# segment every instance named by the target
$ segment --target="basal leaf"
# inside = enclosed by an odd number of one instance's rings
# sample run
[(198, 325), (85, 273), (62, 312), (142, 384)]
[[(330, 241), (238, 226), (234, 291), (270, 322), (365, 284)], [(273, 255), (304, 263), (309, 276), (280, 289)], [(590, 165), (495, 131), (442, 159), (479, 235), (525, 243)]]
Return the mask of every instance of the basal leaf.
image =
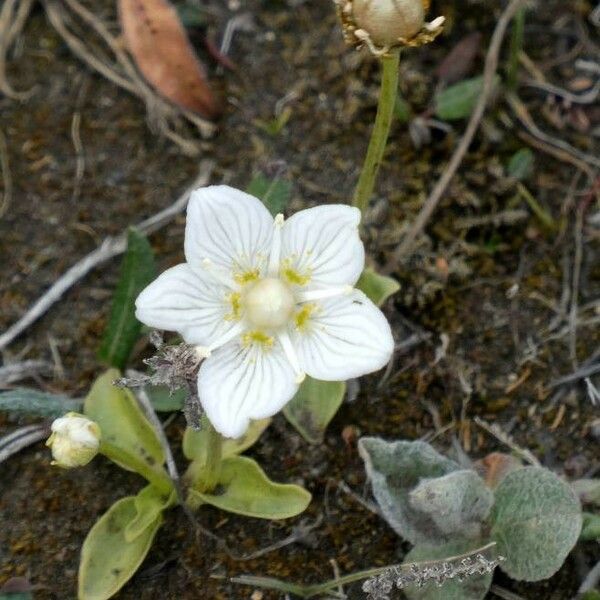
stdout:
[(452, 472), (441, 477), (423, 479), (409, 494), (409, 503), (413, 509), (428, 514), (441, 532), (454, 538), (458, 537), (470, 539), (479, 538), (482, 524), (488, 516), (494, 501), (494, 496), (481, 477), (471, 470), (466, 469)]
[(587, 512), (583, 513), (583, 525), (579, 539), (582, 541), (600, 540), (600, 515)]
[(381, 275), (371, 268), (365, 268), (356, 285), (357, 288), (364, 292), (369, 299), (378, 306), (381, 306), (386, 300), (400, 289), (400, 284), (393, 278)]
[(128, 243), (127, 250), (122, 261), (119, 279), (114, 295), (111, 312), (98, 355), (101, 360), (105, 361), (108, 365), (122, 369), (125, 365), (133, 347), (139, 337), (142, 325), (135, 317), (135, 301), (140, 292), (156, 277), (156, 269), (152, 250), (145, 236), (131, 228), (128, 233)]
[[(448, 87), (439, 93), (435, 100), (435, 113), (438, 118), (447, 121), (464, 119), (470, 116), (483, 90), (483, 76), (478, 76), (458, 83)], [(494, 83), (495, 88), (500, 82), (500, 77), (496, 76)]]
[(295, 516), (303, 512), (311, 501), (311, 494), (303, 488), (296, 485), (275, 483), (269, 480), (258, 464), (252, 459), (241, 456), (234, 456), (223, 460), (219, 481), (219, 485), (213, 493), (201, 493), (193, 489), (189, 490), (191, 505), (196, 506), (206, 503), (226, 511), (247, 516), (266, 519), (283, 519)]
[(20, 413), (46, 417), (59, 417), (69, 412), (75, 412), (80, 411), (83, 403), (82, 399), (72, 399), (60, 394), (53, 394), (31, 389), (23, 388), (18, 388), (0, 393), (0, 411), (4, 411)]
[(508, 172), (509, 176), (519, 180), (525, 180), (530, 176), (533, 170), (534, 162), (534, 156), (532, 151), (528, 148), (523, 148), (515, 153), (511, 158), (508, 165)]
[(176, 389), (171, 393), (167, 386), (146, 386), (145, 390), (154, 409), (159, 412), (169, 412), (181, 410), (182, 411), (187, 394), (187, 390), (183, 389)]
[(426, 543), (439, 544), (448, 541), (446, 534), (437, 527), (431, 516), (413, 508), (409, 500), (409, 494), (423, 479), (443, 476), (459, 469), (459, 465), (436, 452), (429, 444), (420, 441), (414, 442), (401, 441), (387, 442), (379, 438), (364, 437), (359, 440), (358, 450), (365, 463), (365, 467), (372, 486), (374, 495), (385, 519), (400, 536), (414, 544)]
[(150, 548), (156, 533), (162, 522), (162, 517), (159, 513), (136, 538), (128, 542), (125, 536), (125, 530), (134, 520), (137, 514), (134, 497), (126, 497), (116, 502), (95, 524), (89, 532), (83, 545), (79, 570), (78, 593), (79, 600), (106, 600), (112, 597), (135, 573), (143, 561)]
[[(223, 459), (234, 456), (242, 453), (256, 442), (271, 422), (271, 418), (267, 418), (261, 420), (251, 421), (247, 430), (243, 436), (237, 439), (224, 439), (221, 450)], [(202, 417), (202, 424), (201, 429), (197, 431), (188, 427), (185, 431), (183, 441), (183, 452), (188, 460), (204, 463), (206, 459), (207, 440), (206, 431), (206, 417)]]
[[(412, 586), (402, 589), (408, 600), (484, 600), (491, 584), (493, 576), (492, 572), (481, 575), (476, 575), (460, 580), (456, 579), (448, 580), (440, 587), (433, 581), (421, 587)], [(470, 541), (468, 542), (455, 542), (439, 545), (417, 545), (405, 557), (405, 564), (432, 561), (440, 561), (476, 550), (484, 545), (483, 542)]]
[(342, 404), (347, 385), (343, 382), (328, 382), (317, 380), (307, 376), (294, 397), (284, 408), (283, 412), (288, 420), (309, 443), (317, 444), (322, 442), (327, 427)]
[(174, 503), (175, 497), (175, 492), (173, 491), (169, 494), (165, 494), (152, 485), (148, 485), (139, 492), (134, 498), (136, 513), (135, 517), (127, 525), (124, 531), (124, 536), (127, 542), (131, 542), (144, 533), (161, 514), (165, 510)]
[(495, 503), (491, 513), (492, 537), (498, 544), (498, 553), (507, 558), (500, 566), (512, 579), (527, 581), (537, 581), (549, 578), (559, 570), (567, 556), (578, 540), (582, 527), (582, 515), (580, 503), (572, 488), (547, 469), (536, 467), (524, 467), (508, 474), (501, 482), (495, 492)]
[(121, 375), (117, 369), (111, 369), (97, 379), (85, 400), (84, 407), (84, 414), (98, 423), (102, 433), (101, 452), (125, 469), (136, 471), (158, 487), (165, 493), (170, 491), (172, 487), (170, 480), (162, 467), (165, 459), (161, 444), (154, 429), (143, 413), (137, 402), (129, 390), (115, 387), (112, 383)]
[(290, 199), (292, 191), (292, 183), (279, 177), (268, 177), (262, 173), (258, 173), (252, 180), (247, 189), (248, 193), (260, 199), (266, 206), (273, 216), (283, 213)]

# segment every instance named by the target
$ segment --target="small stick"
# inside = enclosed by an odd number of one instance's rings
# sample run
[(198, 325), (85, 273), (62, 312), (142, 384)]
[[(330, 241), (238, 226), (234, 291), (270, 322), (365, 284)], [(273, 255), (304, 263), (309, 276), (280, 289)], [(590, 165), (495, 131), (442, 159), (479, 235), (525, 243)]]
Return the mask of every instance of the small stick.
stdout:
[(13, 190), (12, 177), (8, 153), (8, 148), (4, 134), (0, 129), (0, 168), (2, 175), (3, 185), (4, 189), (0, 203), (0, 219), (5, 215), (11, 203)]
[[(105, 238), (101, 245), (78, 261), (60, 277), (53, 284), (27, 311), (22, 317), (0, 336), (0, 351), (9, 344), (60, 299), (64, 293), (96, 267), (121, 254), (127, 249), (127, 229), (124, 232), (117, 236)], [(190, 194), (195, 189), (206, 185), (210, 178), (214, 164), (209, 160), (202, 160), (200, 167), (200, 173), (191, 185), (172, 205), (134, 226), (142, 233), (147, 235), (160, 229), (171, 221), (186, 208)]]
[(525, 0), (511, 0), (498, 21), (491, 40), (485, 63), (483, 88), (469, 121), (467, 128), (446, 169), (424, 204), (413, 225), (395, 253), (395, 259), (400, 260), (411, 252), (417, 236), (422, 232), (442, 198), (448, 186), (459, 168), (478, 129), (493, 89), (493, 85), (498, 65), (500, 50), (509, 24), (513, 17), (523, 4)]

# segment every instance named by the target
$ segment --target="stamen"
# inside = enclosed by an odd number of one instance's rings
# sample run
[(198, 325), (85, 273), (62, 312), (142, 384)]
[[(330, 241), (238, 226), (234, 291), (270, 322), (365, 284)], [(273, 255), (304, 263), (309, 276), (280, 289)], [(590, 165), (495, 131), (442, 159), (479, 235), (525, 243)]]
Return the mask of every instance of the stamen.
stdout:
[(316, 290), (302, 291), (296, 294), (298, 302), (307, 302), (325, 299), (343, 295), (348, 295), (353, 291), (353, 287), (349, 285), (343, 286), (335, 286)]
[(237, 287), (233, 279), (226, 274), (223, 270), (218, 267), (208, 258), (204, 258), (202, 261), (202, 266), (206, 273), (210, 275), (213, 279), (222, 285), (227, 287), (231, 289), (236, 289)]
[(297, 354), (288, 333), (285, 330), (277, 334), (278, 339), (281, 344), (285, 354), (296, 374), (296, 382), (299, 386), (306, 378), (306, 373), (301, 369)]
[(226, 344), (241, 334), (244, 330), (245, 326), (242, 322), (238, 322), (219, 338), (207, 346), (196, 346), (195, 350), (200, 358), (207, 358), (211, 355), (213, 351)]
[(268, 273), (268, 277), (277, 277), (279, 273), (280, 265), (281, 241), (281, 232), (284, 222), (284, 218), (283, 214), (277, 214), (274, 220), (274, 230), (271, 250), (269, 258)]

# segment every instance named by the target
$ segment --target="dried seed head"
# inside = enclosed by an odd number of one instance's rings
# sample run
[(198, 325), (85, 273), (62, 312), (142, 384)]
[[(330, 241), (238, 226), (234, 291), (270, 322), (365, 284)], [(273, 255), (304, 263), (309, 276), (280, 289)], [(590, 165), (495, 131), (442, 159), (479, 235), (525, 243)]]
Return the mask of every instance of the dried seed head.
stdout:
[(425, 15), (430, 3), (429, 0), (334, 0), (338, 8), (338, 13), (341, 19), (346, 41), (353, 45), (367, 45), (372, 52), (377, 55), (387, 54), (391, 49), (404, 46), (420, 46), (433, 40), (442, 30), (443, 18), (436, 19), (431, 23), (425, 22)]
[(376, 46), (391, 47), (400, 39), (411, 39), (421, 30), (425, 22), (425, 10), (421, 0), (352, 0), (353, 16), (357, 26), (368, 33), (372, 41)]

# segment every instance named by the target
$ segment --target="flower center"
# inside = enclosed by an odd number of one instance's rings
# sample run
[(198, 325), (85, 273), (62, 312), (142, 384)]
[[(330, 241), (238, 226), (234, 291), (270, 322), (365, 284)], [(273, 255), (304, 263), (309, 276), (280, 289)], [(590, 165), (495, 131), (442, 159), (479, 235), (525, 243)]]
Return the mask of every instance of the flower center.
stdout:
[(295, 305), (295, 299), (289, 288), (281, 280), (274, 278), (266, 278), (259, 281), (249, 290), (244, 299), (247, 319), (256, 327), (275, 328), (282, 326), (291, 318)]

